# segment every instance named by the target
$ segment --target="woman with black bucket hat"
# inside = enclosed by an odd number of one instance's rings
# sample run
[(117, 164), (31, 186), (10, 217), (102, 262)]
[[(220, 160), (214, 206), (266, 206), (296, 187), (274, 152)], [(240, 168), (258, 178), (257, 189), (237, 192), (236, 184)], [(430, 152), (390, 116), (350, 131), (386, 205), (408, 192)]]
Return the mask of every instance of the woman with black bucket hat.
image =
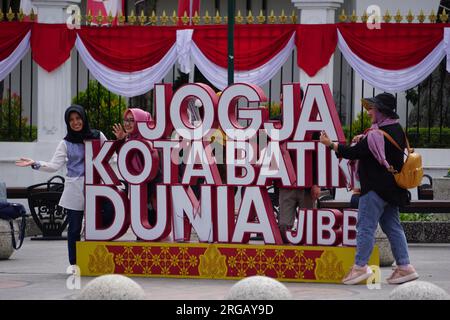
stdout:
[(404, 161), (404, 154), (385, 138), (382, 130), (389, 134), (403, 150), (406, 145), (406, 136), (399, 122), (399, 117), (395, 111), (396, 107), (396, 99), (392, 94), (383, 93), (371, 98), (362, 99), (362, 105), (367, 110), (373, 125), (364, 134), (357, 137), (357, 143), (351, 146), (333, 143), (323, 131), (319, 141), (337, 153), (335, 156), (357, 161), (356, 170), (360, 182), (361, 188), (357, 226), (357, 247), (354, 265), (343, 280), (343, 284), (356, 284), (371, 277), (372, 271), (367, 264), (375, 243), (375, 233), (379, 222), (383, 231), (388, 237), (397, 266), (393, 273), (386, 281), (391, 284), (398, 284), (417, 279), (418, 275), (410, 263), (406, 238), (399, 219), (399, 206), (405, 204), (409, 201), (407, 191), (396, 184), (392, 171), (400, 172)]
[(84, 190), (85, 158), (85, 150), (84, 141), (89, 140), (100, 139), (103, 143), (106, 139), (102, 132), (90, 128), (87, 115), (83, 107), (78, 105), (71, 105), (65, 112), (64, 118), (67, 128), (67, 133), (63, 140), (59, 143), (53, 156), (49, 162), (41, 161), (36, 161), (26, 158), (22, 158), (16, 161), (16, 165), (22, 167), (31, 166), (33, 169), (48, 172), (55, 172), (62, 168), (65, 163), (67, 170), (63, 193), (60, 200), (59, 205), (67, 210), (68, 220), (68, 249), (69, 261), (71, 265), (76, 265), (76, 241), (79, 241), (84, 213), (84, 205), (85, 201)]

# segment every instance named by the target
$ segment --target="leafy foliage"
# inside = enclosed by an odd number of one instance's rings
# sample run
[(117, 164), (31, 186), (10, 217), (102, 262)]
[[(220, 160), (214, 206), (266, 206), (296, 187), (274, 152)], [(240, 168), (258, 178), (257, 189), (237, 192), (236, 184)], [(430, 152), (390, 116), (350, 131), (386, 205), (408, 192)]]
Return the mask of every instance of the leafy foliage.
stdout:
[(269, 118), (272, 119), (281, 116), (281, 104), (278, 102), (272, 101), (269, 106), (269, 103), (264, 103), (263, 106), (265, 106), (269, 111)]
[(78, 93), (78, 96), (73, 97), (72, 102), (84, 107), (88, 115), (91, 128), (97, 129), (103, 132), (107, 138), (111, 139), (115, 138), (112, 132), (112, 127), (114, 123), (122, 122), (123, 112), (127, 107), (127, 99), (110, 92), (95, 80), (90, 80), (87, 89)]
[[(450, 128), (444, 127), (443, 128), (435, 127), (428, 128), (428, 127), (408, 127), (407, 131), (408, 133), (408, 138), (412, 147), (419, 148), (450, 148)], [(348, 142), (355, 136), (362, 133), (371, 126), (371, 121), (367, 113), (364, 111), (363, 113), (359, 113), (356, 119), (352, 122), (351, 131), (349, 126), (343, 126), (344, 133)]]
[(11, 97), (10, 101), (7, 99), (0, 100), (0, 141), (12, 141), (29, 142), (37, 140), (37, 127), (29, 124), (29, 118), (21, 114), (20, 96), (14, 93)]
[(408, 222), (423, 221), (433, 221), (433, 216), (429, 214), (411, 213), (400, 213), (400, 221)]
[(366, 129), (370, 128), (371, 124), (371, 120), (367, 112), (363, 111), (362, 113), (360, 112), (352, 123), (351, 128), (351, 132), (350, 130), (350, 126), (343, 126), (343, 130), (348, 142), (350, 142), (353, 137), (360, 134), (364, 133)]
[(411, 145), (416, 148), (450, 148), (450, 128), (443, 127), (442, 130), (438, 127), (427, 128), (427, 127), (418, 127), (418, 131), (416, 127), (409, 127), (408, 130), (408, 137)]

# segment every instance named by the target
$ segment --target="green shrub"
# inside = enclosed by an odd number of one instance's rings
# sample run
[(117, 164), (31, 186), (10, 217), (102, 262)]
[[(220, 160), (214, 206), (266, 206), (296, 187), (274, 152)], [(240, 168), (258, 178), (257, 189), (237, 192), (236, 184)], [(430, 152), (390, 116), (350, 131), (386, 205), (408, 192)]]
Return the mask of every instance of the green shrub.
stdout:
[(437, 127), (427, 128), (419, 127), (418, 131), (416, 127), (408, 127), (408, 135), (410, 143), (413, 147), (418, 148), (450, 148), (450, 128), (442, 128), (442, 133), (440, 132), (441, 128)]
[(80, 105), (84, 107), (88, 115), (91, 128), (97, 129), (103, 132), (108, 139), (114, 139), (114, 136), (112, 132), (112, 127), (114, 123), (121, 123), (123, 118), (123, 112), (127, 107), (127, 98), (122, 97), (120, 100), (118, 95), (112, 93), (102, 86), (95, 80), (90, 80), (87, 89), (78, 93), (78, 96), (73, 97), (72, 102)]
[(363, 111), (363, 113), (359, 112), (356, 118), (352, 123), (351, 129), (350, 133), (350, 126), (343, 126), (343, 130), (348, 143), (350, 143), (351, 139), (355, 136), (363, 133), (366, 129), (370, 128), (371, 124), (371, 120), (366, 111)]
[(29, 142), (37, 140), (37, 130), (36, 126), (29, 125), (29, 121), (28, 117), (21, 115), (20, 96), (14, 93), (11, 97), (10, 103), (7, 99), (0, 100), (0, 141), (12, 141)]
[[(450, 148), (450, 128), (442, 127), (444, 128), (434, 127), (430, 128), (419, 127), (418, 131), (416, 127), (408, 127), (408, 136), (411, 146), (418, 148)], [(353, 137), (364, 132), (368, 127), (369, 129), (371, 125), (371, 121), (366, 112), (364, 110), (363, 115), (360, 112), (352, 123), (352, 131), (350, 132), (350, 126), (343, 126), (343, 130), (346, 137), (348, 144)], [(361, 128), (361, 116), (363, 116), (362, 124)]]
[(400, 221), (408, 222), (425, 221), (433, 221), (433, 216), (429, 214), (410, 213), (400, 213)]
[(271, 118), (276, 117), (281, 115), (281, 104), (278, 102), (272, 101), (271, 103), (270, 101), (270, 106), (268, 102), (262, 104), (262, 106), (266, 107), (269, 111), (269, 118)]

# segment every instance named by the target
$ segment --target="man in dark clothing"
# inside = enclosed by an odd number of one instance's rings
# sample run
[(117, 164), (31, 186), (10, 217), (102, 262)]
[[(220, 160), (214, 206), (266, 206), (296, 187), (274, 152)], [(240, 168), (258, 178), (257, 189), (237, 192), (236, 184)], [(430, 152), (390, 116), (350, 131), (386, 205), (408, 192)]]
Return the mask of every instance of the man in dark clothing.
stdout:
[(398, 284), (417, 279), (418, 275), (410, 263), (406, 238), (399, 219), (399, 206), (408, 202), (407, 190), (398, 187), (392, 174), (393, 170), (400, 171), (403, 165), (403, 153), (384, 137), (382, 130), (388, 133), (404, 150), (406, 143), (405, 134), (398, 120), (398, 116), (395, 112), (396, 104), (395, 97), (388, 93), (382, 93), (373, 98), (363, 99), (362, 103), (372, 120), (372, 126), (365, 134), (358, 137), (358, 141), (354, 146), (339, 145), (331, 142), (326, 133), (322, 133), (319, 141), (335, 151), (337, 156), (352, 160), (358, 160), (357, 167), (361, 188), (357, 227), (357, 246), (355, 264), (343, 280), (343, 284), (356, 284), (369, 278), (373, 272), (367, 264), (372, 252), (375, 241), (375, 233), (378, 223), (389, 239), (397, 267), (393, 273), (387, 280), (389, 284)]

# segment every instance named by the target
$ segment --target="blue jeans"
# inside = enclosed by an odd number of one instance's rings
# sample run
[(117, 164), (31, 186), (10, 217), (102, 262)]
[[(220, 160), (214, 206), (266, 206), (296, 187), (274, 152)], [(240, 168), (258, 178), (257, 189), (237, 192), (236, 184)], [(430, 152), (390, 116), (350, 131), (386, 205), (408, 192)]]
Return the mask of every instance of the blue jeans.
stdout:
[(80, 211), (67, 209), (68, 221), (68, 231), (67, 235), (68, 239), (68, 249), (69, 261), (71, 265), (76, 265), (76, 241), (80, 241), (81, 237), (82, 221), (83, 221), (84, 211)]
[(360, 197), (359, 204), (358, 219), (356, 227), (357, 231), (357, 248), (355, 260), (355, 264), (359, 266), (365, 266), (369, 260), (371, 254), (375, 243), (375, 233), (379, 222), (383, 231), (388, 237), (395, 260), (397, 265), (406, 265), (410, 263), (406, 238), (404, 231), (400, 223), (398, 206), (394, 206), (390, 205), (381, 198), (373, 191), (370, 192)]
[(360, 194), (352, 194), (350, 201), (350, 208), (357, 209), (358, 209), (359, 205), (359, 202)]

